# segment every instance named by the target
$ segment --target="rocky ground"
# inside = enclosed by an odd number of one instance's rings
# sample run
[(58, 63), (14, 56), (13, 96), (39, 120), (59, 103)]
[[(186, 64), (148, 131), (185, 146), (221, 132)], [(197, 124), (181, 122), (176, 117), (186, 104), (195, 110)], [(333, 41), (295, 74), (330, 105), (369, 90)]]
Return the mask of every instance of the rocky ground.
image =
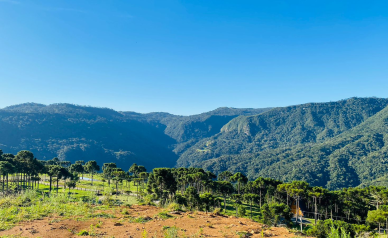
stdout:
[(160, 208), (149, 206), (139, 206), (135, 205), (130, 208), (119, 208), (109, 212), (116, 217), (113, 218), (100, 218), (84, 219), (80, 217), (69, 219), (54, 216), (49, 218), (19, 224), (10, 230), (0, 232), (0, 237), (40, 237), (55, 238), (80, 237), (82, 234), (85, 237), (126, 237), (139, 238), (146, 237), (150, 238), (157, 237), (166, 237), (167, 232), (173, 233), (174, 230), (178, 232), (178, 237), (293, 237), (297, 236), (285, 228), (267, 228), (260, 224), (245, 218), (240, 218), (217, 215), (211, 213), (197, 212), (176, 212), (172, 214), (167, 218), (159, 213), (164, 211)]

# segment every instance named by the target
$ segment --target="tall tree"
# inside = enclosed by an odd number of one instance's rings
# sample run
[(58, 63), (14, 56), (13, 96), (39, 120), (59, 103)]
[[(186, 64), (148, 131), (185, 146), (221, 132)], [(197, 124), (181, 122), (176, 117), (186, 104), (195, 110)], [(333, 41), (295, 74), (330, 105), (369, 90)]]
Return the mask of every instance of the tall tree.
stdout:
[(230, 180), (233, 175), (234, 174), (229, 171), (224, 171), (222, 172), (218, 175), (218, 180), (223, 181), (230, 181)]
[(378, 225), (378, 229), (380, 234), (381, 227), (381, 224), (385, 222), (386, 222), (386, 212), (385, 212), (381, 210), (373, 210), (368, 212), (367, 221), (373, 223), (377, 223)]
[(233, 194), (234, 190), (233, 185), (228, 181), (217, 181), (216, 186), (217, 191), (224, 199), (224, 212), (226, 212), (226, 201), (227, 197), (228, 197)]
[(14, 172), (15, 172), (15, 168), (10, 162), (6, 161), (0, 161), (0, 175), (4, 176), (3, 177), (2, 190), (4, 193), (5, 176), (7, 181), (6, 182), (7, 186), (7, 191), (9, 191), (8, 180), (8, 175)]
[(240, 194), (240, 189), (241, 185), (247, 183), (248, 180), (246, 176), (240, 172), (238, 172), (234, 174), (231, 178), (232, 181), (237, 182), (238, 190), (238, 194)]
[(104, 163), (102, 169), (103, 173), (103, 177), (108, 180), (108, 184), (110, 187), (110, 180), (112, 179), (113, 175), (113, 173), (117, 167), (116, 163)]
[(91, 173), (91, 183), (93, 186), (93, 175), (100, 170), (100, 167), (95, 160), (91, 160), (93, 161), (88, 161), (85, 165), (85, 170), (89, 173)]
[(70, 164), (69, 171), (72, 173), (74, 173), (78, 175), (81, 174), (83, 174), (85, 170), (82, 164), (78, 162), (75, 163), (71, 165)]
[(139, 173), (144, 172), (146, 172), (146, 168), (145, 167), (141, 165), (137, 165), (135, 162), (129, 169), (128, 172), (132, 173), (134, 176), (135, 177), (137, 178)]
[(260, 197), (257, 194), (247, 193), (245, 195), (244, 193), (244, 197), (243, 195), (244, 200), (248, 202), (250, 206), (250, 217), (252, 220), (252, 205), (257, 202), (257, 201)]
[(60, 173), (60, 171), (62, 167), (58, 165), (47, 165), (46, 167), (46, 171), (49, 176), (50, 180), (50, 193), (52, 190), (52, 178), (55, 177), (56, 177), (58, 181), (58, 177)]
[(317, 200), (325, 196), (326, 192), (327, 194), (328, 192), (329, 191), (321, 187), (313, 187), (308, 193), (309, 196), (313, 198), (314, 206), (314, 214), (315, 226), (317, 223), (317, 219), (318, 211), (317, 204)]
[(118, 183), (123, 181), (125, 178), (127, 174), (126, 173), (126, 172), (119, 168), (115, 168), (112, 172), (114, 182), (115, 180), (116, 188), (116, 197), (118, 193)]

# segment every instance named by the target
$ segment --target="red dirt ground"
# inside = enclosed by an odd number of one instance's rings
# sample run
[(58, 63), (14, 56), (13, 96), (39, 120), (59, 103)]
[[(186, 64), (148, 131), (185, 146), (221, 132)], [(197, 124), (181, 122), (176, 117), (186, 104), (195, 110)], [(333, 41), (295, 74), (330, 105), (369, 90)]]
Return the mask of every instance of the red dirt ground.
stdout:
[[(263, 225), (244, 218), (217, 216), (210, 213), (206, 214), (203, 212), (185, 212), (178, 214), (172, 214), (172, 218), (163, 220), (155, 216), (163, 210), (156, 207), (148, 206), (133, 206), (130, 208), (125, 208), (129, 213), (124, 216), (121, 212), (124, 208), (116, 210), (115, 218), (95, 218), (84, 221), (78, 221), (57, 217), (53, 217), (20, 224), (10, 230), (0, 232), (0, 236), (12, 235), (20, 237), (68, 238), (69, 237), (81, 237), (77, 234), (82, 230), (91, 231), (89, 226), (94, 225), (93, 232), (93, 237), (124, 237), (141, 238), (143, 230), (147, 230), (148, 238), (157, 237), (164, 237), (163, 226), (176, 227), (179, 229), (179, 237), (241, 237), (235, 233), (243, 231), (250, 233), (252, 237), (284, 237), (295, 237), (294, 233), (290, 233), (286, 228), (263, 228)], [(148, 217), (152, 219), (145, 223), (129, 223), (130, 217)], [(100, 222), (100, 228), (94, 227)], [(58, 222), (52, 222), (54, 218)]]

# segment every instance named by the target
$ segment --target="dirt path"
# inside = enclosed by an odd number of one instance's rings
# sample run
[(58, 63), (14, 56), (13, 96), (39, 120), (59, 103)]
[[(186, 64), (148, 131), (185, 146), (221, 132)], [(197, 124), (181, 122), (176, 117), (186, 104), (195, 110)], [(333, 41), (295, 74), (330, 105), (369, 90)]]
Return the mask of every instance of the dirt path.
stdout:
[[(116, 218), (97, 218), (84, 221), (79, 221), (67, 219), (62, 221), (60, 217), (53, 217), (46, 219), (23, 223), (7, 231), (0, 232), (0, 236), (11, 235), (19, 235), (19, 237), (33, 237), (56, 238), (79, 237), (78, 233), (84, 230), (96, 237), (124, 237), (141, 238), (144, 230), (148, 233), (148, 238), (157, 237), (164, 237), (164, 233), (171, 227), (175, 227), (178, 229), (179, 237), (240, 237), (241, 232), (246, 232), (253, 235), (249, 237), (296, 237), (285, 228), (281, 228), (263, 229), (262, 225), (245, 218), (241, 218), (218, 216), (213, 215), (209, 213), (200, 212), (173, 214), (171, 218), (163, 219), (158, 218), (157, 214), (163, 210), (155, 207), (145, 206), (133, 206), (129, 209), (126, 209), (127, 214), (122, 214), (125, 208), (119, 209), (115, 213)], [(138, 217), (149, 219), (149, 221), (142, 223), (130, 222), (130, 220)], [(92, 236), (83, 236), (87, 238)]]

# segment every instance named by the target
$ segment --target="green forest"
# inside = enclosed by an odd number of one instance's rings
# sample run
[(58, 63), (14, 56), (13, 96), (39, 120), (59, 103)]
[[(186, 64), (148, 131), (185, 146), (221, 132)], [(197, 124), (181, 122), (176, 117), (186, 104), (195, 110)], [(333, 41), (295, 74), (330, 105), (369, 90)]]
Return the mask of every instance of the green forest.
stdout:
[[(250, 181), (244, 173), (224, 171), (217, 175), (201, 168), (155, 168), (148, 172), (145, 166), (134, 164), (124, 169), (120, 168), (114, 163), (98, 164), (95, 160), (70, 162), (54, 158), (50, 160), (39, 160), (29, 151), (20, 151), (15, 155), (1, 152), (0, 163), (1, 196), (0, 201), (0, 230), (8, 230), (19, 222), (38, 219), (60, 211), (61, 216), (87, 214), (81, 210), (89, 204), (96, 209), (135, 204), (163, 207), (173, 211), (201, 211), (247, 218), (269, 226), (285, 226), (309, 236), (320, 237), (359, 237), (366, 234), (379, 234), (388, 224), (388, 188), (381, 186), (366, 186), (362, 188), (345, 188), (337, 190), (329, 190), (319, 186), (312, 186), (304, 181), (284, 182), (270, 178), (260, 177)], [(49, 204), (59, 201), (63, 204), (55, 208)], [(164, 216), (169, 217), (168, 212)]]
[(62, 161), (70, 162), (95, 160), (99, 164), (110, 162), (115, 163), (119, 167), (128, 167), (134, 163), (139, 163), (150, 169), (161, 167), (187, 167), (202, 168), (217, 175), (225, 171), (245, 173), (251, 182), (260, 177), (267, 177), (287, 182), (298, 180), (305, 181), (314, 186), (320, 186), (330, 190), (335, 190), (351, 187), (388, 186), (387, 167), (388, 98), (350, 98), (334, 102), (313, 103), (277, 108), (250, 109), (222, 108), (193, 116), (180, 116), (159, 112), (142, 114), (134, 112), (120, 112), (110, 109), (64, 104), (45, 105), (29, 103), (7, 107), (0, 110), (0, 146), (6, 152), (15, 154), (21, 150), (29, 150), (42, 160), (49, 160), (55, 157)]

